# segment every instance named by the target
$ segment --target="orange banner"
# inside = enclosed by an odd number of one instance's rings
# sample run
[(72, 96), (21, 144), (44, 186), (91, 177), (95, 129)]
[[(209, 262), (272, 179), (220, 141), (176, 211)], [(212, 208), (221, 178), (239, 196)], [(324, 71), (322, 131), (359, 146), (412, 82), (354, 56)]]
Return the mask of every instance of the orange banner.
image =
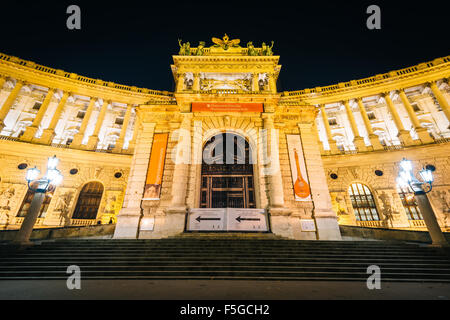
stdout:
[(192, 112), (263, 112), (263, 103), (202, 103), (198, 103), (192, 103)]
[(146, 183), (144, 193), (144, 199), (159, 199), (160, 195), (162, 179), (164, 168), (165, 158), (167, 146), (168, 138), (168, 133), (162, 134), (155, 134), (154, 137), (153, 142), (147, 175)]

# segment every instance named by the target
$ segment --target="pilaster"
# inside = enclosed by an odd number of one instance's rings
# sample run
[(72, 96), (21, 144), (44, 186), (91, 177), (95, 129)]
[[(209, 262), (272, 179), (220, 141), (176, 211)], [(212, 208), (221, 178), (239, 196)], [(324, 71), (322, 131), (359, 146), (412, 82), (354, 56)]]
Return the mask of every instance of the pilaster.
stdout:
[(135, 239), (138, 237), (139, 225), (142, 214), (141, 204), (144, 190), (153, 139), (156, 123), (142, 123), (140, 132), (138, 132), (135, 152), (133, 158), (122, 209), (117, 216), (117, 224), (114, 235), (114, 239), (124, 238)]
[(320, 152), (317, 139), (314, 134), (312, 124), (313, 123), (307, 122), (298, 123), (303, 149), (304, 157), (309, 179), (312, 199), (314, 204), (314, 211), (313, 216), (316, 222), (317, 230), (317, 235), (319, 240), (340, 240), (341, 238), (336, 213), (333, 211), (331, 199)]

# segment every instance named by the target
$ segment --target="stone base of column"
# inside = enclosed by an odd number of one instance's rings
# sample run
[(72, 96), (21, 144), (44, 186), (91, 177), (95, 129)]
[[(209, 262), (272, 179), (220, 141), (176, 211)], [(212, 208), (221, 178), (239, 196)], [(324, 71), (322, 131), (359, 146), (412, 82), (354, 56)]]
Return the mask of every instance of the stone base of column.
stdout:
[(133, 208), (131, 209), (122, 209), (117, 217), (117, 223), (114, 234), (113, 239), (138, 239), (138, 234), (140, 221), (142, 216), (140, 208)]
[(355, 136), (357, 137), (354, 137), (353, 143), (358, 152), (363, 152), (367, 151), (367, 146), (365, 145), (364, 138), (363, 138), (359, 136)]
[(172, 206), (165, 209), (164, 208), (164, 212), (167, 214), (186, 214), (187, 212), (187, 207), (185, 206)]
[(419, 128), (415, 130), (419, 138), (423, 145), (424, 144), (434, 143), (434, 139), (431, 136), (426, 128)]
[(38, 130), (38, 128), (36, 127), (30, 126), (28, 127), (27, 127), (24, 133), (20, 138), (21, 141), (31, 142), (34, 138), (35, 135)]
[(402, 143), (406, 146), (410, 146), (415, 145), (414, 141), (413, 141), (411, 136), (409, 132), (410, 131), (404, 130), (400, 130), (397, 136)]
[(374, 135), (369, 135), (369, 139), (374, 150), (384, 150), (384, 148), (381, 144), (379, 137), (377, 135), (373, 134)]
[(55, 133), (53, 129), (45, 129), (43, 132), (42, 136), (36, 141), (41, 144), (50, 145), (52, 142), (55, 135)]
[(330, 153), (333, 154), (339, 154), (340, 152), (340, 151), (337, 146), (336, 143), (336, 141), (332, 139), (329, 139), (328, 141), (330, 149)]
[(71, 144), (70, 143), (71, 148), (82, 149), (82, 141), (84, 137), (84, 134), (81, 134), (77, 133), (76, 135), (75, 133), (73, 140)]
[(121, 153), (122, 151), (124, 140), (118, 139), (115, 144), (115, 146), (112, 151), (116, 153)]
[(86, 147), (87, 150), (95, 150), (99, 141), (99, 140), (98, 136), (96, 136), (92, 135), (94, 136), (90, 136), (87, 144)]
[(134, 154), (134, 152), (136, 144), (135, 142), (130, 142), (128, 146), (128, 147), (125, 152), (128, 154)]
[(316, 223), (318, 240), (342, 240), (340, 231), (336, 215), (331, 215), (329, 216), (315, 216), (314, 218)]
[(292, 210), (288, 208), (278, 207), (270, 207), (269, 206), (268, 211), (271, 216), (287, 216), (291, 214), (292, 212)]

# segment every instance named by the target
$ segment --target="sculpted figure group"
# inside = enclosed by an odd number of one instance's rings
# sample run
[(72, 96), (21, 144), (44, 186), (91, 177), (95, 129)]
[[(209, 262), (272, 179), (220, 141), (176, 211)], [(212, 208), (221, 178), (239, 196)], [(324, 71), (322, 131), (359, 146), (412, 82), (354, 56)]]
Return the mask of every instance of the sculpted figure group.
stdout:
[[(205, 45), (206, 45), (204, 41), (200, 41), (197, 48), (191, 48), (189, 42), (183, 43), (181, 39), (178, 40), (180, 46), (179, 55), (192, 55), (201, 56), (205, 54)], [(272, 56), (273, 54), (272, 47), (273, 49), (274, 42), (272, 41), (270, 46), (263, 42), (261, 48), (255, 48), (252, 42), (247, 42), (247, 55), (252, 56)], [(222, 48), (223, 50), (227, 50), (230, 48), (240, 48), (239, 44), (241, 40), (237, 39), (230, 40), (226, 33), (223, 39), (212, 38), (213, 43), (214, 43), (213, 47), (218, 48)]]

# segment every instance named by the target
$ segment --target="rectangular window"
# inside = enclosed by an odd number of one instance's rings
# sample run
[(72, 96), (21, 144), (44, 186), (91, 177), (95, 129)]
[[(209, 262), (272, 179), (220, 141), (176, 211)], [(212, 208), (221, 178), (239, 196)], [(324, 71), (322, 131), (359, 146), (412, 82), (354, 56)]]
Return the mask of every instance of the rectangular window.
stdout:
[(328, 119), (329, 125), (334, 126), (332, 125), (337, 125), (337, 121), (336, 118), (330, 118)]
[(35, 110), (39, 110), (42, 104), (41, 102), (35, 102), (35, 103), (32, 109)]
[(87, 112), (83, 111), (79, 111), (77, 115), (77, 118), (82, 119), (85, 117), (85, 113)]
[(115, 119), (115, 124), (119, 125), (123, 125), (124, 119), (125, 118), (121, 118), (119, 117)]
[(376, 118), (375, 114), (373, 113), (375, 112), (368, 112), (367, 115), (369, 120), (375, 120)]
[(418, 105), (417, 103), (413, 103), (412, 105), (414, 112), (420, 112), (421, 110)]

